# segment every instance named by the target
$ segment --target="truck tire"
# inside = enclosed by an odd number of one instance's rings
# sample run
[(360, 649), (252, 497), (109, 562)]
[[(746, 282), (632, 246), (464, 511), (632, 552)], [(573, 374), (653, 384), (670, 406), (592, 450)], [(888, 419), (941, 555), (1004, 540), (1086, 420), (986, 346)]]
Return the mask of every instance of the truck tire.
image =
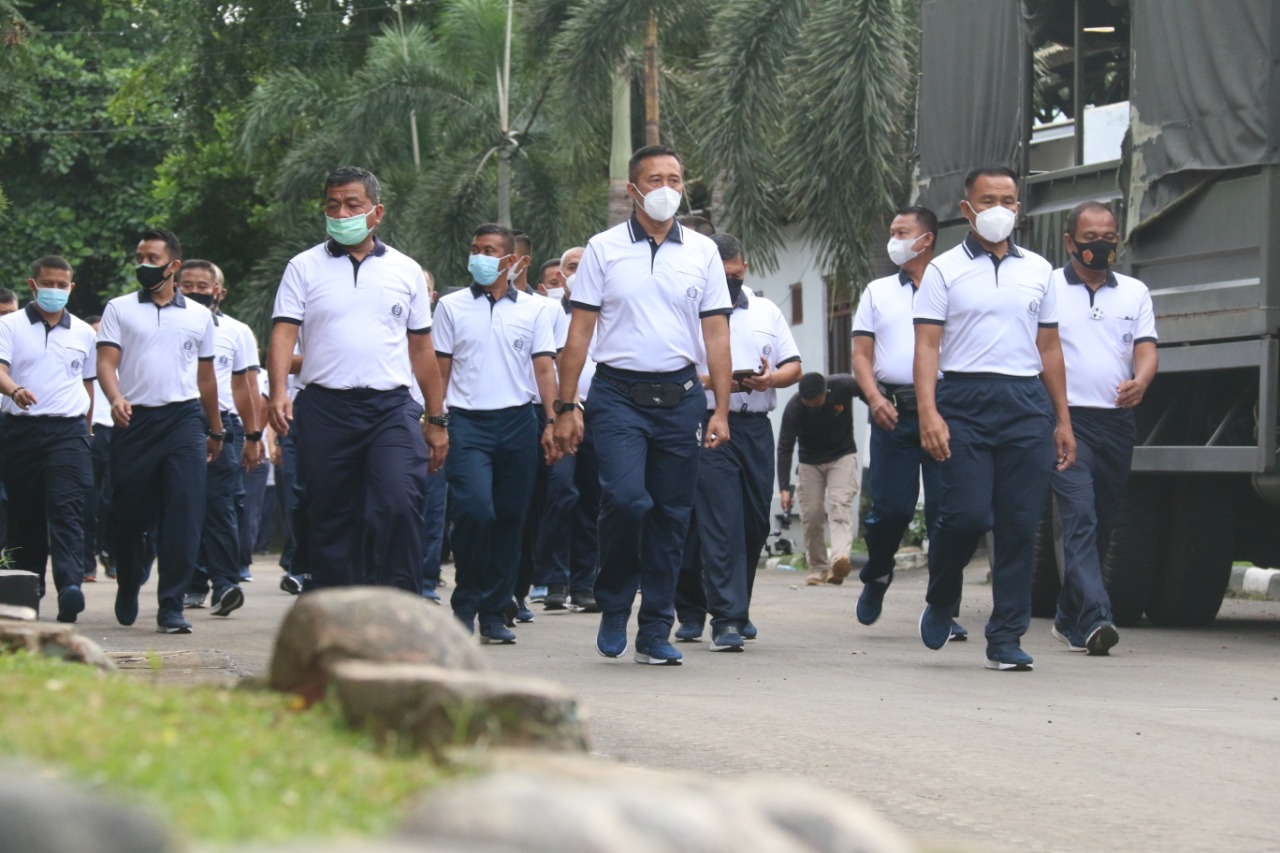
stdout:
[(1035, 560), (1032, 593), (1032, 616), (1040, 618), (1052, 618), (1056, 616), (1058, 598), (1061, 588), (1061, 583), (1055, 548), (1054, 531), (1053, 498), (1051, 490), (1045, 497), (1044, 506), (1035, 539)]
[(1147, 617), (1155, 624), (1164, 627), (1187, 627), (1202, 626), (1212, 622), (1220, 608), (1230, 576), (1233, 544), (1233, 492), (1220, 477), (1184, 477), (1178, 481), (1170, 496), (1167, 531), (1167, 545), (1162, 568), (1146, 608)]
[(1158, 570), (1163, 561), (1166, 506), (1165, 493), (1157, 479), (1147, 475), (1133, 475), (1130, 479), (1116, 516), (1116, 521), (1102, 567), (1104, 584), (1108, 590), (1114, 622), (1121, 627), (1132, 626), (1139, 621), (1149, 600)]

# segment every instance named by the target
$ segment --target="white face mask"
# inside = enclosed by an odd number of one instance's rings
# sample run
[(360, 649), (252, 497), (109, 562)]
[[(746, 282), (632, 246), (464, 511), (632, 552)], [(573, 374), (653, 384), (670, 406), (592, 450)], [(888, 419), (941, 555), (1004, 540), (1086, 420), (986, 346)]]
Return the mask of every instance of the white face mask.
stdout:
[(923, 249), (918, 250), (911, 248), (923, 237), (921, 236), (897, 239), (892, 238), (888, 241), (887, 250), (890, 260), (896, 265), (901, 266), (917, 257), (922, 253)]
[(576, 271), (565, 278), (565, 290), (571, 294), (575, 285), (576, 277)]
[(682, 194), (670, 188), (664, 186), (651, 191), (643, 197), (643, 206), (646, 213), (657, 222), (664, 222), (673, 218), (678, 210), (682, 199)]
[(977, 213), (973, 224), (975, 229), (982, 238), (992, 243), (1002, 242), (1010, 236), (1016, 223), (1016, 213), (1002, 206), (997, 205)]
[(547, 288), (545, 293), (546, 297), (558, 301), (562, 299), (565, 293), (564, 288)]

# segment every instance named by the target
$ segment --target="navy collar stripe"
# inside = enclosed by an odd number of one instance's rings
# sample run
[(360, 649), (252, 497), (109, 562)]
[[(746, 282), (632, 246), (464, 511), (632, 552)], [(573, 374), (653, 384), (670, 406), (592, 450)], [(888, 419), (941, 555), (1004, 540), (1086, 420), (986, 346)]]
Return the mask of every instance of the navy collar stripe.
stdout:
[[(1077, 275), (1073, 264), (1069, 263), (1063, 267), (1064, 277), (1068, 284), (1075, 285), (1083, 285), (1087, 284)], [(1118, 281), (1113, 270), (1108, 269), (1106, 278), (1104, 284), (1109, 287), (1118, 287)]]
[[(33, 301), (26, 306), (26, 313), (31, 323), (44, 322), (44, 320)], [(59, 321), (50, 328), (55, 328), (60, 327), (66, 329), (71, 328), (71, 319), (69, 311), (64, 308)]]

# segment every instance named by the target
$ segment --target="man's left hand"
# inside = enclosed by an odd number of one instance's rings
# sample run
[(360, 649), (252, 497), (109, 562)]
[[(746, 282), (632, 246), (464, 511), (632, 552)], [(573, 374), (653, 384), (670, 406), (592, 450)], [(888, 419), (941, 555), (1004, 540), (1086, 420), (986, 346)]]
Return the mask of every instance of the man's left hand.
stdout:
[(423, 436), (429, 450), (430, 457), (428, 469), (430, 473), (437, 473), (444, 465), (447, 457), (449, 446), (449, 438), (447, 429), (438, 425), (424, 422), (423, 427)]
[(762, 392), (771, 389), (773, 385), (774, 372), (767, 358), (762, 356), (760, 360), (761, 362), (761, 372), (752, 376), (748, 377), (741, 381), (741, 385), (751, 391)]
[(1133, 379), (1122, 382), (1117, 388), (1116, 407), (1121, 408), (1133, 408), (1140, 404), (1144, 397), (1146, 386)]
[(249, 441), (245, 440), (242, 453), (242, 465), (245, 471), (251, 471), (257, 468), (262, 462), (262, 441)]
[(1069, 424), (1059, 424), (1054, 430), (1054, 441), (1057, 455), (1055, 469), (1059, 471), (1065, 471), (1073, 465), (1076, 459), (1076, 441), (1072, 430)]
[(206, 442), (206, 448), (207, 452), (206, 463), (213, 463), (221, 454), (223, 446), (223, 440), (207, 437)]
[(726, 415), (713, 414), (709, 419), (704, 431), (704, 446), (709, 449), (717, 448), (726, 443), (730, 440), (728, 420)]

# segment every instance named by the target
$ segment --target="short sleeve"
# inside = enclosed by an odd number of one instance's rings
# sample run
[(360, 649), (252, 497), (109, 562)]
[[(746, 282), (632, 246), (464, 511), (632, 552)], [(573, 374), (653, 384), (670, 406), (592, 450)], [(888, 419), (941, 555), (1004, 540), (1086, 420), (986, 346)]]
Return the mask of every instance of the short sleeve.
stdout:
[(948, 309), (948, 292), (945, 280), (936, 265), (931, 263), (926, 269), (914, 302), (913, 318), (916, 323), (944, 324), (946, 320)]
[(552, 312), (563, 313), (559, 305), (551, 301), (543, 299), (544, 304), (538, 312), (533, 333), (532, 350), (533, 357), (555, 354), (557, 350), (555, 329), (556, 317)]
[(213, 359), (216, 354), (216, 330), (211, 313), (207, 312), (206, 324), (198, 353), (198, 359), (205, 360)]
[(557, 352), (563, 349), (567, 343), (567, 338), (571, 319), (571, 315), (563, 309), (561, 303), (557, 302), (555, 306), (555, 320), (554, 327), (555, 343)]
[[(82, 379), (85, 381), (91, 381), (96, 379), (97, 371), (97, 359), (91, 355), (83, 360)], [(84, 341), (85, 351), (90, 354), (94, 353), (95, 336), (91, 326), (84, 325), (82, 335)]]
[(1135, 343), (1142, 342), (1156, 342), (1158, 338), (1155, 324), (1153, 306), (1149, 291), (1144, 288), (1140, 299), (1136, 322), (1134, 339)]
[(281, 320), (299, 323), (304, 322), (306, 302), (305, 284), (297, 264), (292, 261), (287, 265), (277, 292), (272, 315), (274, 320)]
[(260, 369), (256, 339), (248, 325), (240, 324), (238, 344), (233, 364), (233, 373), (241, 373), (246, 371)]
[(706, 284), (699, 307), (699, 317), (705, 317), (717, 314), (730, 314), (733, 309), (733, 304), (730, 298), (724, 268), (718, 252), (713, 249), (708, 252), (708, 261), (705, 271)]
[(11, 365), (14, 357), (14, 332), (12, 323), (6, 322), (0, 322), (0, 361), (7, 365)]
[(438, 304), (432, 327), (432, 339), (436, 354), (441, 356), (452, 357), (453, 349), (455, 343), (454, 324), (451, 305), (448, 300), (441, 300)]
[(116, 304), (113, 300), (107, 304), (104, 310), (97, 334), (97, 346), (110, 345), (122, 350), (121, 334), (118, 309)]
[(773, 368), (795, 361), (801, 361), (800, 353), (792, 332), (781, 311), (774, 303), (770, 302), (771, 310), (773, 317), (777, 350), (774, 357)]
[(1046, 263), (1047, 273), (1044, 280), (1045, 290), (1038, 313), (1038, 323), (1040, 327), (1056, 327), (1059, 322), (1057, 303), (1058, 289), (1052, 281), (1052, 270)]
[(588, 244), (576, 274), (571, 300), (573, 306), (591, 310), (599, 310), (603, 301), (604, 277), (603, 261), (600, 255), (600, 243), (593, 238)]
[(862, 292), (852, 324), (852, 335), (857, 336), (861, 335), (875, 338), (874, 312), (874, 301), (873, 292), (869, 286)]
[(410, 333), (423, 334), (432, 330), (432, 317), (429, 292), (426, 284), (425, 277), (419, 269), (413, 284), (413, 290), (409, 306), (408, 329)]

